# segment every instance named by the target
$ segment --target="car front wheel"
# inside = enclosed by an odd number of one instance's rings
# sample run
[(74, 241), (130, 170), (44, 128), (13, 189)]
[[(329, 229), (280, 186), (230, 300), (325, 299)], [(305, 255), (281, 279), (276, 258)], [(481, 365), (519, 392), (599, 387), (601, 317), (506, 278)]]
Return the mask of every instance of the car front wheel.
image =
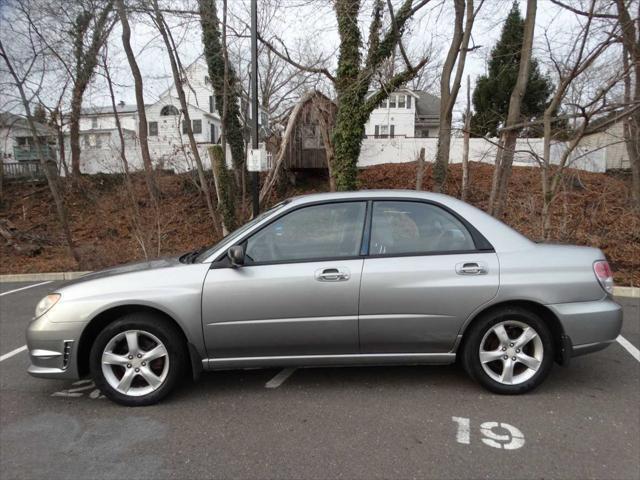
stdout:
[(554, 354), (551, 333), (544, 321), (534, 313), (518, 307), (507, 307), (490, 313), (481, 318), (471, 326), (464, 345), (463, 360), (465, 368), (470, 375), (488, 390), (502, 394), (520, 394), (533, 390), (546, 378), (552, 366)]
[(141, 406), (156, 403), (171, 391), (181, 376), (185, 365), (184, 347), (177, 332), (161, 318), (153, 315), (137, 313), (128, 315), (110, 324), (98, 335), (91, 349), (90, 358), (91, 373), (98, 388), (109, 398), (118, 403), (129, 406)]

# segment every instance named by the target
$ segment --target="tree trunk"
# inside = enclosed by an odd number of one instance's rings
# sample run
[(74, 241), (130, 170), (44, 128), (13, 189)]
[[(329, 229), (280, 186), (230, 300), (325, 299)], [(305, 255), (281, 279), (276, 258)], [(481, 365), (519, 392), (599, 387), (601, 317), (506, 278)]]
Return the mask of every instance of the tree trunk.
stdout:
[[(225, 61), (225, 48), (222, 44), (218, 18), (215, 0), (198, 0), (205, 58), (208, 66), (208, 70), (214, 90), (216, 105), (219, 115), (223, 117), (222, 109), (224, 98), (225, 85), (228, 93), (225, 121), (222, 127), (225, 131), (225, 139), (230, 148), (234, 171), (238, 172), (244, 172), (245, 154), (245, 145), (242, 127), (240, 120), (240, 110), (238, 92), (238, 81), (235, 72), (229, 63)], [(238, 178), (244, 175), (240, 173)]]
[(496, 217), (500, 217), (504, 209), (516, 142), (518, 135), (518, 130), (514, 127), (519, 122), (522, 100), (525, 94), (530, 66), (537, 5), (537, 0), (527, 0), (527, 12), (524, 24), (524, 35), (519, 68), (517, 80), (511, 95), (506, 124), (501, 136), (502, 151), (499, 150), (496, 156), (496, 163), (494, 173), (494, 180), (489, 208), (489, 213)]
[(360, 112), (362, 100), (356, 95), (351, 92), (339, 99), (339, 104), (333, 136), (333, 142), (335, 155), (332, 167), (332, 173), (335, 179), (335, 187), (337, 191), (355, 190), (357, 186), (357, 164), (361, 150), (361, 143), (365, 132), (364, 123), (360, 118)]
[(471, 120), (470, 97), (470, 76), (467, 76), (467, 104), (466, 108), (463, 138), (462, 169), (461, 200), (466, 201), (468, 195), (469, 183), (469, 148), (470, 138)]
[(279, 172), (281, 167), (292, 135), (299, 115), (302, 108), (315, 92), (308, 92), (300, 99), (291, 112), (282, 139), (277, 156), (274, 161), (272, 168), (268, 173), (264, 183), (260, 191), (259, 200), (261, 204), (263, 203), (270, 193), (277, 180)]
[(69, 177), (70, 173), (68, 169), (68, 165), (66, 161), (66, 155), (65, 146), (64, 133), (61, 125), (56, 123), (56, 130), (58, 146), (58, 153), (60, 158), (60, 162), (65, 175), (65, 177)]
[(81, 110), (82, 94), (77, 87), (74, 87), (72, 95), (71, 110), (69, 120), (70, 131), (69, 132), (69, 136), (71, 155), (72, 176), (76, 178), (80, 176), (81, 172), (80, 167), (80, 153), (81, 153), (79, 137), (79, 121)]
[(218, 210), (221, 216), (222, 231), (223, 237), (236, 228), (235, 209), (233, 181), (226, 164), (223, 148), (219, 145), (209, 147), (208, 152), (212, 166), (213, 173), (218, 203)]
[[(628, 72), (625, 78), (624, 87), (624, 99), (627, 106), (640, 104), (640, 30), (640, 23), (637, 27), (623, 0), (616, 0), (619, 21), (622, 27), (623, 55), (625, 67), (629, 66), (629, 57), (633, 68), (626, 68)], [(632, 174), (632, 195), (634, 206), (640, 210), (640, 110), (636, 109), (633, 113), (626, 118), (623, 123), (625, 144), (629, 158)], [(632, 73), (634, 77), (633, 95), (632, 92)]]
[[(130, 43), (131, 33), (130, 27), (127, 16), (124, 0), (116, 0), (116, 5), (122, 28), (122, 42), (132, 74), (134, 78), (135, 93), (138, 116), (138, 132), (147, 188), (152, 199), (155, 202), (159, 196), (159, 191), (154, 174), (148, 142), (148, 126), (144, 101), (142, 76)], [(128, 163), (123, 155), (124, 166), (128, 169)]]
[[(469, 35), (463, 35), (463, 21), (465, 6), (464, 0), (454, 0), (455, 15), (453, 36), (443, 68), (440, 84), (440, 113), (437, 149), (433, 170), (434, 184), (434, 191), (441, 192), (446, 191), (446, 181), (448, 170), (450, 151), (451, 135), (452, 113), (460, 83), (451, 87), (451, 75), (462, 46), (466, 54), (466, 46), (462, 45), (464, 36), (468, 41)], [(461, 61), (464, 69), (464, 58), (462, 57), (458, 63), (459, 70)]]
[(416, 186), (416, 190), (418, 191), (422, 190), (424, 173), (425, 159), (425, 149), (423, 146), (420, 150), (417, 160)]
[(153, 0), (155, 16), (155, 21), (163, 40), (169, 56), (174, 81), (180, 103), (192, 153), (194, 158), (202, 191), (205, 197), (208, 209), (215, 229), (220, 235), (218, 221), (212, 201), (209, 185), (206, 179), (203, 166), (194, 136), (185, 93), (182, 85), (182, 81), (176, 60), (177, 52), (173, 47), (168, 36), (166, 25), (157, 0)]

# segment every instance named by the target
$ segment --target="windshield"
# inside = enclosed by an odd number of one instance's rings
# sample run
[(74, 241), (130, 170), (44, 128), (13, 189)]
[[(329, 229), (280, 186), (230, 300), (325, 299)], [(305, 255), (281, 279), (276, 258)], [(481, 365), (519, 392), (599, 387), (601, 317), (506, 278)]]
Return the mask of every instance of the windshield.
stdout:
[(250, 221), (229, 234), (220, 240), (219, 242), (208, 248), (201, 253), (194, 259), (194, 263), (204, 261), (216, 251), (221, 246), (226, 243), (231, 243), (245, 232), (258, 223), (275, 212), (288, 203), (291, 200), (286, 200), (277, 204), (268, 210), (265, 211)]

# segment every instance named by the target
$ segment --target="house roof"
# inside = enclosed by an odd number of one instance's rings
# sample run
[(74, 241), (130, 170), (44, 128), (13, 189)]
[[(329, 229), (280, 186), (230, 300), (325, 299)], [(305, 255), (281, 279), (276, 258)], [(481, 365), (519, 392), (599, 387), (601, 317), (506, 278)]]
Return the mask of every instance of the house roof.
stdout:
[[(401, 88), (396, 91), (399, 92), (405, 92), (410, 94), (415, 98), (416, 112), (419, 117), (427, 116), (432, 117), (434, 116), (439, 117), (440, 105), (440, 98), (425, 91), (413, 90), (406, 88)], [(373, 91), (368, 91), (367, 98), (376, 92)]]
[(427, 92), (423, 91), (411, 91), (417, 96), (416, 101), (416, 110), (418, 116), (439, 116), (440, 108), (440, 98)]
[[(81, 109), (81, 115), (99, 115), (103, 114), (112, 115), (114, 114), (113, 108), (110, 104), (109, 106), (96, 106), (86, 107)], [(120, 114), (123, 113), (137, 113), (137, 104), (123, 104), (121, 103), (116, 105), (117, 112)], [(149, 105), (145, 105), (146, 108)]]
[[(14, 114), (9, 112), (0, 112), (0, 128), (5, 128), (10, 129), (15, 128), (30, 129), (27, 119), (23, 116)], [(49, 135), (56, 134), (54, 130), (48, 126), (39, 122), (35, 122), (36, 130), (41, 134), (45, 135)]]

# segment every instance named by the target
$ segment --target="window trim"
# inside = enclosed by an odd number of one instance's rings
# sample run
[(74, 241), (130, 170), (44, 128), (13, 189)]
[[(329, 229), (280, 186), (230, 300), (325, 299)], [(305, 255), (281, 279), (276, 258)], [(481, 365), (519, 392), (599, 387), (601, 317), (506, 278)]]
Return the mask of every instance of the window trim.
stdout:
[[(233, 246), (241, 245), (245, 247), (248, 239), (284, 216), (305, 207), (337, 203), (366, 202), (365, 219), (360, 245), (359, 255), (347, 257), (329, 257), (266, 262), (258, 262), (245, 265), (241, 268), (284, 264), (311, 263), (334, 261), (345, 261), (349, 260), (403, 257), (416, 257), (440, 255), (476, 254), (489, 253), (495, 253), (495, 249), (487, 239), (475, 227), (459, 214), (447, 206), (432, 200), (401, 197), (374, 197), (366, 196), (357, 198), (322, 200), (314, 202), (305, 203), (280, 213), (258, 228), (235, 242), (226, 246), (225, 250), (218, 255), (211, 263), (210, 269), (227, 268), (235, 268), (231, 264), (227, 255), (228, 249)], [(402, 202), (423, 203), (440, 208), (453, 216), (465, 226), (469, 232), (476, 248), (472, 250), (466, 250), (423, 252), (413, 252), (398, 254), (370, 254), (370, 244), (372, 229), (372, 221), (373, 205), (376, 201), (381, 202)]]
[(394, 198), (390, 197), (382, 199), (378, 198), (372, 200), (369, 238), (366, 246), (370, 248), (370, 239), (372, 231), (372, 214), (374, 206), (373, 204), (377, 202), (393, 202), (422, 203), (439, 208), (450, 214), (464, 226), (471, 236), (475, 249), (459, 250), (453, 250), (426, 252), (411, 252), (383, 254), (371, 254), (367, 247), (366, 258), (382, 258), (405, 257), (445, 255), (480, 253), (490, 253), (495, 252), (494, 248), (486, 238), (470, 223), (456, 212), (444, 205), (430, 200), (421, 199)]

